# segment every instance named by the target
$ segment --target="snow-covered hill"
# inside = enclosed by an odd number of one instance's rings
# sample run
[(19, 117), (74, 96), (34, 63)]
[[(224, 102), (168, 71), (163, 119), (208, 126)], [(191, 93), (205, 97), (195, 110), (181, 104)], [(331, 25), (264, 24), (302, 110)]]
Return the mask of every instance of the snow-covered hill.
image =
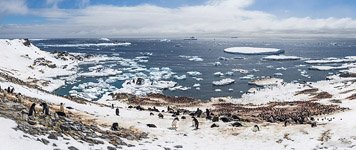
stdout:
[(60, 58), (56, 58), (55, 55), (41, 50), (37, 47), (30, 43), (26, 40), (20, 39), (9, 40), (5, 39), (0, 39), (0, 71), (9, 75), (20, 79), (27, 82), (33, 82), (41, 87), (46, 90), (52, 91), (61, 86), (65, 84), (63, 80), (53, 79), (55, 77), (63, 75), (68, 75), (76, 73), (76, 67), (79, 61), (70, 59), (64, 60)]

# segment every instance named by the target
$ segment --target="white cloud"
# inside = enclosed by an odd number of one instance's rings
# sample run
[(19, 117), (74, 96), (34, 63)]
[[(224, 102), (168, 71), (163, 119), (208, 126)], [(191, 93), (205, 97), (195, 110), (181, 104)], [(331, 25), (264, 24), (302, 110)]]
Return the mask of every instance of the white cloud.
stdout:
[(28, 9), (26, 5), (26, 1), (24, 0), (0, 0), (0, 17), (1, 15), (12, 14), (24, 14), (28, 12)]
[(89, 6), (82, 9), (62, 10), (57, 8), (40, 10), (35, 14), (45, 16), (50, 20), (55, 20), (55, 24), (51, 23), (43, 25), (31, 26), (3, 26), (9, 35), (13, 32), (26, 30), (28, 34), (26, 36), (43, 34), (48, 36), (57, 37), (99, 37), (106, 36), (111, 37), (138, 36), (188, 36), (192, 35), (201, 36), (253, 36), (274, 35), (279, 34), (284, 35), (311, 34), (334, 35), (356, 35), (356, 21), (350, 18), (331, 18), (315, 19), (307, 17), (303, 18), (292, 18), (280, 19), (273, 15), (264, 12), (258, 11), (247, 10), (246, 7), (252, 4), (254, 0), (212, 0), (203, 5), (195, 6), (187, 6), (176, 8), (165, 8), (152, 5), (142, 5), (129, 7), (106, 5)]

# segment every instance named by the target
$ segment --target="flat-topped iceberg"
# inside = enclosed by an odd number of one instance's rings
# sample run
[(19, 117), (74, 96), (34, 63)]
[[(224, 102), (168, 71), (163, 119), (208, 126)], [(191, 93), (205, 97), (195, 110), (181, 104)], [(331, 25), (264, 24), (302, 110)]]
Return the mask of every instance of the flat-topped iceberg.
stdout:
[(356, 62), (356, 56), (347, 56), (344, 58), (336, 58), (332, 57), (318, 60), (309, 60), (305, 61), (305, 63), (310, 64), (322, 64), (337, 63), (343, 63)]
[(232, 84), (236, 81), (235, 80), (230, 78), (225, 78), (227, 79), (223, 79), (218, 81), (213, 81), (212, 84), (216, 86), (220, 86)]
[(261, 58), (264, 60), (276, 61), (280, 61), (295, 60), (300, 60), (301, 58), (296, 56), (292, 56), (280, 55), (270, 55), (272, 56), (268, 56)]
[(312, 66), (308, 68), (311, 70), (315, 70), (324, 71), (337, 70), (341, 70), (349, 68), (346, 66)]
[(236, 54), (251, 55), (275, 55), (284, 53), (284, 50), (279, 49), (275, 48), (266, 48), (248, 47), (230, 47), (232, 48), (228, 48), (224, 49), (224, 52)]

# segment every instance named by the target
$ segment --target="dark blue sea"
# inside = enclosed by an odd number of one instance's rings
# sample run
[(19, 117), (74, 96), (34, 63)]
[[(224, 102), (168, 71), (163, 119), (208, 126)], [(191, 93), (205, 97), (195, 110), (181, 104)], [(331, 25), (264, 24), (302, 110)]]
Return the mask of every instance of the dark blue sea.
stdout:
[[(356, 39), (285, 39), (281, 38), (271, 39), (251, 39), (229, 38), (220, 38), (214, 39), (210, 38), (208, 39), (189, 40), (177, 39), (164, 40), (156, 39), (110, 39), (110, 41), (104, 41), (97, 39), (50, 39), (33, 41), (34, 44), (43, 50), (48, 51), (63, 51), (79, 53), (96, 54), (105, 54), (109, 56), (117, 56), (130, 59), (147, 54), (153, 54), (148, 56), (148, 62), (140, 63), (148, 68), (155, 67), (168, 67), (178, 75), (187, 75), (186, 80), (178, 80), (173, 78), (167, 79), (174, 81), (185, 87), (191, 87), (191, 89), (183, 91), (179, 90), (172, 91), (168, 90), (163, 90), (164, 94), (172, 96), (187, 96), (202, 99), (210, 99), (211, 97), (228, 96), (237, 98), (253, 86), (248, 84), (249, 80), (244, 80), (239, 78), (247, 75), (254, 75), (255, 77), (268, 76), (274, 76), (275, 73), (283, 73), (279, 78), (283, 78), (286, 82), (293, 82), (316, 81), (323, 80), (329, 75), (337, 73), (339, 71), (323, 71), (309, 70), (310, 65), (305, 63), (305, 59), (320, 59), (331, 57), (342, 58), (346, 56), (356, 56)], [(267, 55), (241, 55), (225, 53), (223, 50), (230, 47), (239, 47), (237, 46), (276, 48), (284, 50), (286, 55), (297, 56), (305, 58), (301, 60), (287, 61), (267, 61), (261, 59)], [(99, 78), (79, 77), (76, 83), (67, 85), (55, 91), (58, 94), (67, 96), (72, 87), (87, 82), (98, 82)], [(212, 85), (212, 81), (216, 81), (227, 77), (237, 80), (234, 84), (216, 87)], [(128, 42), (132, 44), (128, 46), (79, 46), (82, 44), (112, 43), (113, 42)], [(222, 77), (214, 76), (215, 71), (225, 73), (233, 70), (231, 69), (244, 69), (250, 72), (247, 74), (242, 74), (235, 71), (233, 76), (226, 76)], [(187, 74), (188, 71), (198, 71), (203, 74), (199, 77), (204, 80), (198, 81)], [(204, 61), (191, 61), (179, 55), (192, 56), (197, 56)], [(117, 81), (111, 84), (117, 88), (121, 88), (123, 81)], [(200, 83), (200, 91), (192, 87), (193, 85)], [(84, 70), (93, 65), (82, 65), (80, 69)], [(67, 45), (69, 44), (80, 44), (77, 46), (65, 47), (60, 45)], [(119, 69), (123, 66), (118, 65), (111, 68), (115, 69)], [(214, 66), (215, 62), (220, 62), (222, 65)], [(109, 65), (116, 62), (111, 62), (103, 65)], [(226, 60), (219, 58), (225, 56)], [(303, 76), (301, 71), (306, 71)], [(220, 92), (214, 91), (221, 88)], [(341, 65), (339, 64), (327, 64), (330, 65)], [(228, 89), (234, 89), (230, 92)], [(286, 69), (279, 69), (282, 67)]]

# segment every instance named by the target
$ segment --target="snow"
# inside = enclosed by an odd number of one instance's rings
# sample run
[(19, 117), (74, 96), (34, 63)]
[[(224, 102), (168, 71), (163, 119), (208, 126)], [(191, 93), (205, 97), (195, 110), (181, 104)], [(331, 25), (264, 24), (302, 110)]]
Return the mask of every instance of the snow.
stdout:
[(0, 147), (5, 148), (8, 150), (16, 150), (23, 149), (26, 144), (26, 149), (52, 149), (51, 146), (47, 146), (38, 141), (36, 143), (35, 141), (28, 138), (23, 137), (23, 135), (30, 136), (32, 135), (27, 135), (21, 131), (19, 132), (16, 131), (12, 128), (14, 128), (18, 125), (13, 120), (7, 119), (0, 117), (0, 127), (2, 131), (0, 133), (0, 138), (2, 146)]
[(220, 86), (232, 84), (236, 81), (235, 80), (230, 78), (226, 78), (218, 81), (213, 81), (212, 84), (216, 86)]
[(232, 48), (228, 48), (224, 49), (224, 52), (236, 54), (253, 55), (272, 55), (284, 53), (284, 51), (279, 49), (273, 48), (265, 48), (249, 47), (230, 47)]
[[(70, 59), (66, 61), (60, 59), (56, 59), (53, 55), (48, 52), (43, 51), (33, 45), (26, 46), (23, 44), (26, 40), (18, 40), (20, 39), (10, 40), (0, 39), (0, 68), (1, 72), (6, 73), (10, 75), (18, 78), (24, 81), (32, 82), (32, 80), (28, 78), (30, 77), (44, 82), (49, 81), (47, 86), (43, 84), (38, 83), (38, 85), (46, 90), (51, 91), (56, 89), (65, 84), (65, 82), (57, 79), (52, 79), (58, 76), (71, 75), (76, 73), (77, 67), (78, 62)], [(46, 60), (50, 61), (54, 64), (56, 64), (56, 68), (51, 68), (46, 66), (32, 65), (36, 59), (43, 58)], [(67, 66), (67, 68), (63, 70), (63, 66)], [(33, 67), (28, 67), (31, 65)]]
[[(157, 119), (157, 116), (149, 116), (148, 111), (138, 111), (134, 109), (128, 109), (126, 103), (115, 101), (105, 101), (110, 99), (107, 92), (98, 102), (106, 104), (114, 104), (120, 108), (120, 116), (115, 116), (114, 110), (109, 107), (101, 106), (93, 103), (83, 104), (77, 103), (64, 98), (16, 84), (0, 80), (1, 87), (13, 86), (16, 90), (24, 95), (40, 99), (55, 104), (63, 103), (74, 108), (73, 112), (86, 112), (94, 118), (104, 124), (110, 124), (113, 122), (118, 122), (120, 126), (126, 128), (133, 127), (145, 132), (149, 132), (149, 138), (141, 141), (131, 141), (125, 140), (125, 142), (136, 145), (133, 147), (129, 147), (123, 146), (123, 149), (163, 149), (164, 146), (174, 150), (174, 145), (182, 145), (184, 149), (237, 149), (241, 148), (249, 150), (262, 149), (354, 149), (356, 144), (355, 134), (356, 122), (354, 115), (356, 112), (356, 102), (345, 98), (354, 93), (356, 85), (355, 78), (339, 78), (334, 75), (331, 81), (320, 81), (306, 84), (292, 83), (280, 84), (259, 89), (249, 89), (251, 93), (243, 94), (242, 98), (236, 99), (230, 98), (231, 102), (239, 104), (265, 104), (272, 101), (280, 102), (289, 101), (303, 101), (310, 100), (311, 96), (306, 94), (294, 95), (299, 91), (312, 88), (317, 88), (321, 91), (329, 92), (333, 97), (329, 99), (319, 100), (320, 103), (330, 104), (330, 100), (335, 99), (343, 102), (339, 106), (351, 108), (343, 112), (337, 112), (333, 114), (327, 115), (316, 116), (316, 119), (336, 117), (333, 121), (320, 121), (318, 127), (312, 128), (307, 124), (288, 126), (284, 128), (282, 124), (270, 123), (263, 123), (243, 122), (243, 127), (235, 128), (231, 127), (228, 123), (219, 122), (219, 128), (210, 128), (212, 122), (203, 118), (198, 118), (200, 125), (200, 130), (193, 130), (191, 126), (191, 119), (182, 120), (178, 121), (178, 130), (170, 130), (169, 128), (173, 119), (169, 113), (163, 113), (166, 119)], [(9, 149), (54, 149), (50, 144), (47, 146), (32, 139), (38, 138), (30, 136), (30, 140), (23, 137), (24, 133), (11, 129), (16, 126), (15, 122), (0, 117), (0, 127), (2, 130), (0, 137), (2, 148)], [(121, 90), (126, 91), (132, 88), (137, 88), (136, 92), (146, 92), (152, 90), (160, 90), (157, 88), (172, 88), (173, 82), (167, 81), (158, 81), (145, 78), (143, 86), (129, 80), (131, 84)], [(81, 143), (70, 138), (70, 144), (80, 149), (106, 149), (109, 143), (91, 146), (87, 143)], [(146, 77), (159, 79), (165, 74), (172, 74), (169, 68), (149, 68), (153, 73)], [(0, 63), (1, 68), (8, 66), (6, 71), (19, 74), (17, 70), (10, 67), (19, 67), (16, 65), (11, 65), (15, 61), (9, 60)], [(323, 132), (330, 130), (330, 139), (322, 142), (318, 140)], [(67, 145), (61, 139), (56, 142), (59, 149), (67, 149)], [(259, 125), (261, 130), (253, 133), (252, 128), (255, 123)], [(159, 127), (154, 129), (145, 127), (147, 123), (153, 123)], [(210, 103), (199, 106), (204, 109), (211, 107)], [(138, 64), (133, 61), (127, 61), (130, 67)], [(95, 92), (95, 90), (102, 91), (101, 89), (89, 89), (85, 93)], [(121, 74), (119, 78), (126, 78), (126, 74)], [(285, 135), (289, 135), (290, 140), (284, 139)], [(22, 59), (18, 57), (12, 57), (17, 61)], [(355, 71), (355, 68), (346, 68), (350, 71)], [(179, 89), (185, 89), (190, 87), (185, 87), (179, 86)], [(222, 89), (214, 89), (217, 93)], [(307, 72), (300, 68), (300, 72)], [(52, 72), (55, 76), (59, 72)], [(199, 87), (196, 83), (192, 87)], [(163, 107), (156, 107), (162, 111)], [(93, 87), (99, 87), (95, 84), (92, 84)], [(282, 139), (281, 143), (275, 142)], [(188, 107), (187, 109), (197, 109)], [(252, 74), (248, 77), (254, 77)], [(85, 89), (90, 86), (84, 86)], [(14, 52), (19, 52), (13, 49)], [(90, 97), (94, 95), (87, 95)]]
[(277, 55), (272, 55), (270, 56), (263, 57), (263, 60), (279, 61), (294, 60), (300, 60), (301, 58), (302, 57), (293, 56)]

